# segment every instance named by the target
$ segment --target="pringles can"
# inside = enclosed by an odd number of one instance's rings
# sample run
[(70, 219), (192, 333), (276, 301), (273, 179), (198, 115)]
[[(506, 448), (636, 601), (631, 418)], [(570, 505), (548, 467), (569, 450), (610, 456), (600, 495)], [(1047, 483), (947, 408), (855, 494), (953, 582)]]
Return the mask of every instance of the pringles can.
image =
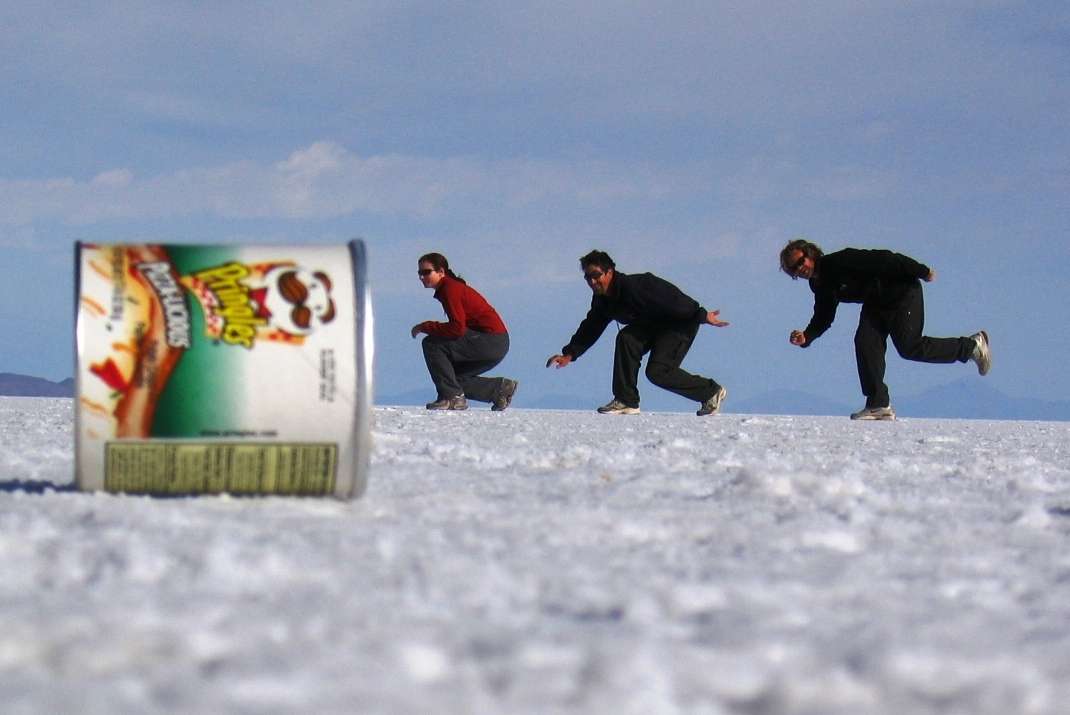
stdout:
[(345, 499), (361, 496), (367, 483), (372, 395), (373, 332), (364, 242), (355, 240), (345, 245), (313, 246), (138, 244), (76, 243), (76, 484), (82, 490), (155, 495), (195, 495), (210, 494), (332, 496)]

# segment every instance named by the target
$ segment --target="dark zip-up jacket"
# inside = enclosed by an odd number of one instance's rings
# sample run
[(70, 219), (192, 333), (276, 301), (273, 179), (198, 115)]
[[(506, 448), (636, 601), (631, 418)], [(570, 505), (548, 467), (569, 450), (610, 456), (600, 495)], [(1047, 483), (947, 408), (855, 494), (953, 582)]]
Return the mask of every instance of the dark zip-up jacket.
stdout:
[(807, 341), (802, 347), (807, 346), (823, 334), (833, 323), (839, 303), (861, 303), (883, 308), (894, 307), (904, 296), (910, 287), (929, 274), (929, 267), (907, 256), (886, 250), (846, 248), (823, 256), (818, 260), (815, 275), (808, 281), (815, 298), (813, 316), (804, 331)]
[(629, 275), (617, 271), (614, 276), (608, 295), (593, 295), (590, 309), (567, 345), (563, 347), (561, 352), (575, 360), (590, 348), (602, 334), (609, 323), (614, 320), (624, 324), (639, 323), (667, 327), (677, 326), (689, 327), (706, 322), (708, 312), (699, 303), (685, 294), (673, 284), (650, 273)]

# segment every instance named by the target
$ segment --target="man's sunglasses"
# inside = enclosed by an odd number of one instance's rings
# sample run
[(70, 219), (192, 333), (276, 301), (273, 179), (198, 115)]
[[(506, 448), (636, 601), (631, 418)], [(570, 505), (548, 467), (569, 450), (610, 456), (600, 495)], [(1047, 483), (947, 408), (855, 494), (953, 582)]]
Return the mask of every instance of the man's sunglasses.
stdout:
[(419, 277), (426, 277), (433, 273), (433, 269), (419, 269), (417, 272)]
[(585, 282), (599, 281), (605, 274), (604, 272), (600, 271), (593, 271), (589, 272), (585, 272), (583, 275)]
[(802, 253), (799, 258), (790, 268), (790, 273), (793, 277), (797, 276), (799, 271), (803, 268), (807, 259), (806, 255)]

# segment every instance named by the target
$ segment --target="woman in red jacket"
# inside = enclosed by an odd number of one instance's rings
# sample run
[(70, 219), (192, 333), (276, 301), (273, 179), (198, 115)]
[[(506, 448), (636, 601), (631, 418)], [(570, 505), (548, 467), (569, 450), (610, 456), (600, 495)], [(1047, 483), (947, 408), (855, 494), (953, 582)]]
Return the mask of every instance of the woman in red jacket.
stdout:
[(480, 376), (501, 362), (509, 350), (509, 336), (505, 325), (496, 311), (483, 297), (450, 269), (446, 257), (438, 253), (429, 253), (419, 257), (418, 274), (424, 287), (435, 290), (434, 297), (442, 303), (448, 322), (425, 321), (412, 327), (411, 332), (413, 338), (422, 333), (428, 334), (423, 340), (423, 351), (428, 370), (438, 392), (438, 399), (426, 405), (429, 410), (463, 410), (468, 408), (467, 398), (492, 403), (492, 411), (503, 411), (509, 406), (519, 382), (508, 378)]

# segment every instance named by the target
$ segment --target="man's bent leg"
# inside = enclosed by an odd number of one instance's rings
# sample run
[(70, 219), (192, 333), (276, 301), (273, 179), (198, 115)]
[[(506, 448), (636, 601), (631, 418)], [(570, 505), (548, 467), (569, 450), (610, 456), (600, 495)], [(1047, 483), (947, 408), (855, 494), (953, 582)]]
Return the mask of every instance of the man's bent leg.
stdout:
[(861, 389), (866, 398), (866, 407), (887, 407), (890, 403), (888, 389), (883, 380), (886, 367), (885, 357), (887, 334), (879, 311), (864, 304), (861, 310), (859, 323), (854, 339), (857, 366)]
[(704, 402), (720, 391), (720, 386), (714, 380), (690, 373), (679, 367), (690, 348), (700, 326), (696, 324), (691, 327), (663, 330), (656, 336), (646, 370), (646, 376), (655, 385), (686, 398), (700, 402)]
[(615, 399), (630, 407), (638, 407), (640, 398), (637, 387), (638, 375), (642, 357), (649, 349), (653, 337), (648, 330), (635, 325), (628, 325), (618, 332), (615, 349), (612, 388)]
[(889, 320), (891, 339), (901, 357), (908, 360), (931, 363), (967, 362), (976, 344), (972, 338), (965, 337), (953, 338), (934, 338), (923, 336), (924, 318), (924, 304), (921, 284), (912, 287)]

